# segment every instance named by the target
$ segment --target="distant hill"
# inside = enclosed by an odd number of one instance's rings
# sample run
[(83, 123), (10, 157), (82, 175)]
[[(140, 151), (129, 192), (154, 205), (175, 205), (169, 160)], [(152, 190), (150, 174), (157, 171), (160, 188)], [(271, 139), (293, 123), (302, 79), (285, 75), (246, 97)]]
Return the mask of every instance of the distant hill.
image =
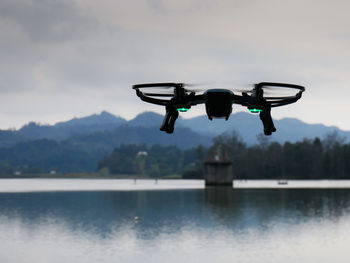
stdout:
[(94, 114), (86, 117), (80, 118), (74, 118), (71, 120), (64, 122), (60, 122), (54, 125), (41, 125), (31, 122), (23, 127), (16, 132), (23, 138), (36, 139), (44, 139), (42, 138), (57, 140), (63, 140), (68, 138), (73, 135), (82, 134), (89, 134), (100, 131), (117, 129), (116, 128), (128, 122), (124, 119), (113, 115), (105, 111), (104, 111), (99, 114)]
[[(228, 132), (235, 130), (240, 134), (244, 141), (250, 144), (255, 144), (257, 141), (257, 135), (263, 133), (263, 127), (258, 114), (254, 114), (239, 112), (231, 115), (228, 121), (221, 119), (215, 119), (212, 121), (208, 120), (207, 116), (201, 116), (189, 119), (180, 119), (178, 125), (190, 128), (194, 131), (204, 135), (216, 136), (224, 132)], [(324, 138), (328, 133), (337, 132), (339, 136), (345, 137), (348, 142), (350, 138), (350, 132), (341, 130), (334, 126), (326, 126), (322, 124), (308, 124), (297, 119), (293, 118), (286, 118), (279, 120), (274, 120), (277, 131), (268, 138), (272, 141), (283, 143), (287, 141), (292, 142), (303, 140), (305, 138), (316, 138), (314, 137)]]
[[(221, 119), (213, 119), (211, 122), (206, 115), (187, 119), (179, 117), (175, 126), (176, 127), (175, 131), (180, 127), (185, 127), (204, 136), (214, 137), (225, 132), (232, 132), (233, 129), (240, 134), (243, 140), (249, 144), (253, 144), (257, 143), (257, 135), (263, 133), (263, 127), (258, 114), (239, 112), (231, 115), (228, 121)], [(350, 136), (350, 132), (341, 130), (334, 126), (326, 126), (322, 124), (308, 124), (297, 119), (293, 118), (285, 118), (280, 120), (273, 120), (278, 131), (267, 138), (273, 141), (283, 143), (287, 141), (294, 142), (308, 138), (312, 139), (316, 137), (323, 138), (328, 134), (333, 132), (337, 132), (339, 136), (346, 138), (349, 142)], [(135, 119), (128, 122), (135, 126), (143, 126), (147, 127), (154, 126), (160, 127), (163, 117), (162, 115), (151, 112), (140, 113)]]
[[(240, 112), (232, 114), (228, 121), (221, 119), (208, 120), (207, 116), (203, 116), (187, 119), (180, 117), (176, 123), (175, 133), (171, 135), (158, 131), (164, 116), (153, 112), (145, 112), (140, 114), (133, 119), (129, 121), (104, 111), (99, 114), (95, 114), (81, 118), (74, 118), (65, 122), (60, 122), (54, 125), (42, 125), (32, 122), (25, 125), (20, 130), (6, 130), (0, 131), (0, 147), (10, 147), (19, 142), (27, 142), (32, 140), (47, 139), (58, 141), (68, 140), (85, 141), (85, 144), (90, 139), (92, 143), (97, 143), (97, 141), (110, 147), (116, 146), (120, 143), (128, 144), (133, 143), (159, 144), (164, 145), (174, 144), (180, 147), (191, 147), (202, 143), (206, 145), (210, 144), (212, 138), (224, 132), (230, 132), (235, 129), (241, 136), (243, 140), (250, 144), (256, 143), (257, 135), (263, 133), (263, 127), (258, 115)], [(279, 120), (275, 120), (275, 125), (277, 129), (276, 133), (268, 138), (272, 141), (277, 141), (281, 143), (288, 141), (293, 142), (307, 138), (313, 138), (317, 137), (322, 138), (327, 134), (335, 131), (341, 136), (349, 140), (350, 136), (350, 131), (343, 131), (336, 127), (332, 126), (326, 126), (322, 124), (308, 124), (293, 118), (286, 118)], [(109, 140), (111, 143), (107, 145)]]
[(18, 143), (10, 148), (0, 148), (0, 174), (11, 174), (15, 171), (20, 171), (27, 174), (34, 174), (43, 172), (47, 173), (52, 170), (62, 173), (79, 172), (96, 172), (98, 161), (102, 159), (105, 153), (104, 149), (92, 147), (85, 145), (78, 145), (68, 141), (58, 142), (53, 140), (43, 139), (40, 140), (36, 140)]
[(161, 115), (157, 113), (151, 112), (145, 112), (138, 115), (133, 119), (128, 122), (128, 125), (135, 127), (157, 127), (159, 128), (163, 120), (164, 116)]
[(94, 114), (86, 117), (78, 118), (74, 118), (68, 121), (64, 122), (59, 122), (53, 126), (57, 128), (61, 127), (86, 126), (94, 126), (115, 125), (119, 125), (124, 124), (128, 121), (118, 116), (116, 116), (112, 114), (105, 111), (103, 111), (99, 114)]
[(0, 130), (0, 147), (9, 147), (14, 145), (17, 143), (26, 141), (30, 140), (27, 138), (22, 136), (15, 131), (11, 130)]
[(123, 125), (116, 129), (111, 131), (101, 131), (90, 134), (73, 136), (66, 141), (76, 144), (80, 144), (89, 145), (89, 147), (94, 146), (97, 148), (102, 148), (106, 150), (111, 150), (115, 147), (124, 144), (124, 145), (131, 144), (140, 144), (153, 145), (157, 144), (162, 146), (175, 145), (182, 149), (195, 147), (199, 145), (210, 146), (212, 139), (212, 137), (199, 134), (185, 127), (180, 127), (171, 135), (161, 132), (157, 126), (143, 127), (135, 127), (127, 125)]
[[(60, 141), (49, 139), (44, 139), (26, 140), (7, 147), (0, 147), (0, 175), (11, 174), (16, 171), (20, 171), (26, 174), (47, 173), (52, 170), (62, 173), (93, 172), (97, 171), (97, 164), (106, 154), (110, 154), (116, 147), (123, 145), (128, 145), (132, 144), (150, 146), (154, 145), (167, 146), (175, 145), (179, 148), (186, 149), (195, 147), (199, 145), (209, 146), (211, 143), (211, 137), (199, 135), (188, 128), (180, 127), (170, 136), (162, 132), (156, 127), (134, 127), (127, 125), (123, 125), (111, 131), (107, 130), (86, 134), (79, 134), (73, 135), (67, 139)], [(175, 166), (179, 159), (174, 159)]]

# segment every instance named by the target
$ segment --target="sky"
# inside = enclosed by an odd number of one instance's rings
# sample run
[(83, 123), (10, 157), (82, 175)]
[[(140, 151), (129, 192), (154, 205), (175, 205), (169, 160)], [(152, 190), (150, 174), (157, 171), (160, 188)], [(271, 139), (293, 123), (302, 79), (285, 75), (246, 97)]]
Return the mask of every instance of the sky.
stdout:
[[(158, 0), (0, 0), (0, 129), (18, 128), (30, 121), (50, 124), (105, 111), (129, 119), (144, 111), (164, 112), (163, 108), (140, 101), (131, 88), (132, 84), (148, 82), (228, 83), (234, 88), (263, 81), (294, 83), (305, 86), (306, 91), (297, 103), (272, 110), (273, 118), (293, 117), (309, 123), (320, 123), (337, 126), (350, 131), (349, 107), (350, 89), (350, 2), (337, 0), (260, 0), (178, 0), (174, 1)], [(181, 115), (186, 118), (206, 114), (202, 104)], [(243, 111), (242, 107), (234, 105), (233, 111)]]

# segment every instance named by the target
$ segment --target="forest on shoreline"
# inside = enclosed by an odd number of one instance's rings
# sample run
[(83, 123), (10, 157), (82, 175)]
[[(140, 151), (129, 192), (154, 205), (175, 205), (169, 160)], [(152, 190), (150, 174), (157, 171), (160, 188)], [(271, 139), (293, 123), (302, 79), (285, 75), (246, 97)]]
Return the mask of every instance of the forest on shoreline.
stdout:
[(203, 163), (207, 160), (218, 158), (232, 163), (235, 179), (350, 179), (350, 144), (335, 132), (329, 134), (323, 138), (307, 139), (294, 143), (286, 142), (282, 144), (275, 142), (269, 142), (269, 137), (258, 135), (258, 145), (247, 145), (236, 132), (222, 134), (215, 138), (211, 147), (199, 146), (187, 149), (181, 149), (175, 146), (148, 145), (144, 144), (120, 145), (109, 153), (100, 149), (83, 147), (78, 144), (66, 143), (59, 143), (44, 139), (27, 144), (20, 143), (13, 148), (0, 150), (0, 177), (59, 177), (63, 178), (76, 177), (98, 177), (133, 178), (137, 177), (148, 178), (173, 178), (196, 179), (202, 178)]
[(350, 143), (345, 143), (345, 139), (334, 132), (326, 135), (325, 138), (305, 139), (295, 143), (286, 142), (282, 144), (275, 142), (269, 142), (269, 137), (262, 135), (258, 136), (259, 144), (252, 146), (247, 146), (234, 131), (232, 134), (224, 134), (215, 138), (213, 146), (208, 151), (206, 157), (212, 158), (216, 155), (219, 155), (221, 159), (225, 159), (232, 162), (234, 173), (236, 179), (307, 179), (311, 180), (318, 179), (350, 179)]
[(180, 173), (184, 179), (198, 179), (203, 178), (203, 163), (208, 160), (217, 159), (232, 162), (235, 179), (350, 179), (350, 144), (343, 143), (345, 140), (336, 133), (329, 134), (323, 139), (316, 138), (312, 140), (308, 139), (294, 143), (287, 142), (283, 144), (268, 141), (268, 136), (258, 135), (259, 144), (252, 146), (247, 146), (235, 132), (230, 134), (226, 133), (215, 138), (213, 145), (209, 148), (200, 146), (186, 150), (181, 150), (175, 147), (164, 147), (154, 146), (149, 148), (144, 145), (123, 146), (115, 149), (110, 155), (106, 155), (99, 163), (99, 170), (104, 169), (113, 174), (146, 174), (151, 177), (158, 177)]

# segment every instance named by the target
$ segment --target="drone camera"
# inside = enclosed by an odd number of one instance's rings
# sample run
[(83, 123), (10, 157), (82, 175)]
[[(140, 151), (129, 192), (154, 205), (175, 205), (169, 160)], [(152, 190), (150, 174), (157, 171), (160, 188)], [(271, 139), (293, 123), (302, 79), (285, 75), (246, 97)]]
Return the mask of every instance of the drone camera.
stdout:
[(229, 90), (217, 89), (212, 89), (205, 92), (206, 100), (205, 104), (206, 106), (206, 111), (209, 119), (211, 120), (214, 118), (223, 118), (228, 119), (232, 111), (232, 97), (233, 93)]

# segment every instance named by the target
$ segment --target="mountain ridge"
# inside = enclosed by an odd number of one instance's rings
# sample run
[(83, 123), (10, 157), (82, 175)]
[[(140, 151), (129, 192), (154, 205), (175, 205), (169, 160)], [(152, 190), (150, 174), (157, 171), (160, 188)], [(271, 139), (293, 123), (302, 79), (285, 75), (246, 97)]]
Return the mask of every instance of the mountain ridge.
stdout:
[[(120, 116), (117, 116), (106, 111), (80, 118), (74, 118), (67, 121), (59, 122), (53, 125), (43, 125), (33, 122), (23, 125), (19, 130), (4, 130), (0, 131), (0, 146), (7, 147), (19, 142), (41, 139), (49, 139), (60, 141), (94, 134), (104, 132), (110, 133), (124, 127), (124, 133), (128, 129), (129, 134), (138, 134), (137, 137), (145, 137), (143, 142), (152, 141), (158, 141), (145, 134), (139, 134), (137, 131), (138, 127), (152, 128), (158, 131), (154, 136), (165, 136), (170, 141), (178, 141), (175, 137), (177, 136), (176, 131), (181, 128), (189, 129), (187, 133), (192, 130), (191, 136), (198, 136), (203, 137), (202, 141), (206, 141), (220, 134), (234, 130), (241, 136), (243, 140), (249, 144), (257, 143), (257, 135), (263, 133), (263, 127), (258, 115), (242, 112), (235, 113), (231, 115), (228, 121), (220, 119), (209, 120), (206, 115), (185, 119), (180, 116), (177, 121), (175, 127), (175, 133), (171, 135), (159, 132), (159, 128), (163, 119), (163, 115), (152, 112), (144, 112), (139, 114), (133, 119), (128, 121)], [(350, 131), (344, 131), (335, 126), (327, 126), (323, 124), (308, 124), (296, 118), (285, 118), (278, 120), (274, 120), (277, 131), (272, 136), (268, 137), (270, 141), (276, 141), (282, 143), (287, 141), (293, 142), (307, 138), (311, 139), (316, 137), (323, 138), (328, 134), (334, 132), (343, 137), (348, 141), (350, 137)], [(125, 137), (125, 144), (134, 142)], [(115, 136), (121, 136), (116, 133)], [(135, 141), (143, 141), (139, 139)]]

